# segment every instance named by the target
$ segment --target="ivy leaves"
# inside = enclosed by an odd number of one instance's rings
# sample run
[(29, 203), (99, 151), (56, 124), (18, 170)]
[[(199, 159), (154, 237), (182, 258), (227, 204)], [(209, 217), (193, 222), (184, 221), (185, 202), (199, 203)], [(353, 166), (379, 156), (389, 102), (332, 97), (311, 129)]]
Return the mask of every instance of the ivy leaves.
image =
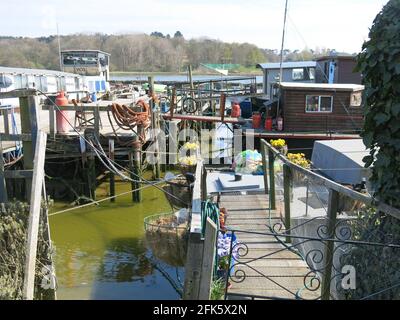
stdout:
[(359, 55), (357, 68), (363, 75), (363, 82), (366, 88), (365, 93), (365, 102), (366, 106), (364, 111), (365, 121), (362, 135), (365, 145), (371, 149), (370, 155), (363, 159), (366, 167), (372, 167), (371, 182), (378, 198), (388, 203), (396, 203), (396, 207), (400, 207), (400, 192), (399, 188), (400, 174), (400, 164), (397, 156), (400, 152), (400, 18), (400, 0), (390, 0), (375, 19), (369, 35), (370, 40), (364, 43), (363, 50)]

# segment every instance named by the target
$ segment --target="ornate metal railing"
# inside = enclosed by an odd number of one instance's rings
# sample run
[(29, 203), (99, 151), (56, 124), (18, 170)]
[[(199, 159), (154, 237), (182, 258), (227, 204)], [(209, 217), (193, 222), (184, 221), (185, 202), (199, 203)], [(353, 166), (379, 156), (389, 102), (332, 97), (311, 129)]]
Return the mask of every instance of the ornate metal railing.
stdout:
[[(257, 298), (320, 299), (354, 299), (399, 298), (400, 276), (398, 272), (400, 265), (400, 244), (399, 235), (388, 232), (384, 225), (376, 225), (370, 224), (385, 216), (400, 217), (400, 210), (380, 202), (367, 194), (360, 193), (337, 183), (315, 172), (299, 166), (291, 162), (282, 154), (262, 139), (262, 150), (266, 189), (269, 199), (269, 213), (275, 212), (277, 216), (282, 216), (282, 220), (276, 223), (269, 222), (265, 226), (265, 233), (246, 230), (231, 230), (225, 231), (233, 238), (237, 237), (238, 241), (232, 244), (229, 253), (229, 266), (226, 275), (225, 299), (234, 296)], [(274, 259), (287, 252), (295, 253), (303, 263), (302, 274), (293, 275), (282, 273), (271, 275), (257, 267), (259, 260)], [(252, 277), (279, 290), (284, 296), (261, 296), (252, 294), (230, 292), (229, 285), (249, 281)], [(253, 244), (239, 239), (246, 234), (257, 236), (262, 240), (257, 242), (257, 248), (264, 247), (262, 238), (269, 237), (279, 244), (275, 249), (262, 252), (255, 250)], [(382, 268), (382, 260), (386, 257), (387, 262)]]

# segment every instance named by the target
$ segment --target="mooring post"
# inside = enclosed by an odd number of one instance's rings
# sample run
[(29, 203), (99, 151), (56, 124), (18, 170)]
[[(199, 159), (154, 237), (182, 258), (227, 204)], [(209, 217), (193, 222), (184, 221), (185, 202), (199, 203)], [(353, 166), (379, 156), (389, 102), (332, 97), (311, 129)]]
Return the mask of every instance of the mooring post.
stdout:
[[(28, 95), (19, 97), (20, 106), (21, 130), (22, 134), (30, 134), (32, 138), (31, 141), (24, 141), (23, 144), (24, 161), (23, 162), (24, 170), (33, 170), (33, 161), (37, 136), (38, 132), (39, 115), (37, 106), (38, 106), (37, 95)], [(25, 199), (30, 202), (30, 198), (32, 179), (27, 178), (29, 179), (25, 179), (26, 190), (25, 191)]]
[(333, 189), (329, 189), (329, 196), (327, 218), (328, 218), (327, 225), (327, 237), (333, 239), (330, 241), (326, 241), (324, 256), (324, 261), (325, 271), (322, 276), (321, 295), (321, 300), (330, 300), (330, 290), (332, 279), (332, 271), (333, 263), (334, 247), (335, 243), (332, 241), (335, 237), (335, 229), (337, 221), (337, 216), (339, 204), (339, 193)]
[(270, 150), (268, 150), (268, 157), (270, 185), (269, 184), (270, 200), (270, 206), (272, 210), (275, 210), (276, 208), (276, 203), (275, 184), (274, 164), (274, 155), (272, 151)]
[(88, 163), (88, 170), (87, 175), (88, 173), (88, 179), (89, 195), (90, 199), (95, 200), (96, 200), (96, 175), (95, 158), (93, 154), (90, 154), (88, 158), (87, 165)]
[(133, 151), (129, 153), (129, 162), (130, 172), (131, 172), (130, 176), (133, 181), (131, 182), (132, 196), (132, 201), (137, 203), (141, 202), (142, 198), (141, 190), (139, 190), (140, 186), (141, 174), (141, 143), (137, 135), (133, 144)]
[[(115, 176), (114, 172), (110, 171), (109, 173), (110, 183), (110, 196), (112, 197), (114, 197), (110, 199), (111, 202), (115, 202)], [(114, 141), (115, 140), (111, 139), (109, 141), (109, 158), (112, 160), (110, 161), (114, 161), (115, 158), (114, 153)]]
[(284, 187), (283, 185), (284, 191), (284, 203), (285, 225), (285, 232), (288, 236), (286, 238), (286, 242), (289, 243), (291, 242), (290, 232), (291, 224), (291, 215), (290, 210), (292, 181), (292, 173), (290, 168), (287, 164), (283, 164), (283, 181)]

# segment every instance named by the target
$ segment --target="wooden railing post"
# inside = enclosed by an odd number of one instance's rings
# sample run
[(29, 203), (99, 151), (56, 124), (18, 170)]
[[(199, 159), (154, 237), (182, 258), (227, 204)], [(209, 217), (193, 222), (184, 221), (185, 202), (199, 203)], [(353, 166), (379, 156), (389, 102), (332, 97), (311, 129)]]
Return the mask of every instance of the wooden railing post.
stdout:
[[(330, 300), (330, 289), (332, 277), (333, 258), (334, 250), (334, 241), (326, 241), (324, 256), (324, 267), (325, 271), (322, 278), (321, 295), (321, 300)], [(329, 189), (329, 197), (327, 217), (328, 218), (327, 227), (327, 237), (334, 239), (335, 235), (335, 228), (337, 220), (338, 207), (339, 203), (339, 194), (336, 190)]]
[(193, 190), (191, 214), (190, 229), (185, 267), (185, 276), (183, 296), (184, 300), (199, 300), (201, 274), (202, 270), (203, 256), (204, 240), (201, 239), (201, 232), (202, 228), (201, 223), (201, 205), (202, 201), (201, 196), (201, 182), (203, 162), (199, 161), (197, 165)]
[(290, 234), (291, 222), (291, 216), (290, 209), (292, 186), (292, 173), (290, 168), (287, 164), (283, 164), (283, 176), (284, 198), (284, 204), (285, 222), (285, 226), (286, 232), (285, 233), (289, 235), (286, 238), (286, 242), (289, 243), (291, 242)]
[(268, 174), (266, 154), (266, 146), (264, 140), (262, 140), (260, 141), (261, 145), (262, 162), (263, 168), (264, 187), (265, 194), (267, 194), (269, 193), (268, 182)]
[(268, 156), (269, 172), (270, 184), (269, 188), (270, 196), (270, 206), (272, 210), (275, 210), (276, 208), (276, 203), (275, 184), (274, 164), (274, 155), (272, 151), (273, 150), (268, 150)]
[(199, 300), (209, 300), (210, 298), (211, 285), (213, 277), (213, 273), (215, 260), (216, 245), (217, 231), (217, 227), (215, 223), (208, 217), (207, 218), (205, 232), (205, 236), (204, 243), (202, 264), (199, 295)]
[(0, 203), (4, 203), (8, 201), (8, 197), (7, 192), (6, 183), (4, 171), (4, 166), (3, 153), (1, 137), (0, 138)]
[(30, 204), (28, 225), (27, 244), (23, 291), (23, 297), (27, 300), (33, 300), (34, 296), (34, 286), (36, 262), (38, 238), (40, 218), (42, 189), (44, 178), (44, 167), (46, 148), (46, 141), (47, 135), (43, 132), (39, 131), (36, 142), (35, 151), (34, 167), (32, 183), (32, 191), (30, 197)]

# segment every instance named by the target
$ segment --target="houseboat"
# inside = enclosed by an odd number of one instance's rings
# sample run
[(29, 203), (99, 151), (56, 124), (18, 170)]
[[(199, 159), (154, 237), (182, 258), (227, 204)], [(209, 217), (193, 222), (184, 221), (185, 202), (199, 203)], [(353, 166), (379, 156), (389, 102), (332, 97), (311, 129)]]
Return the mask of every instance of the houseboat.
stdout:
[(61, 62), (63, 71), (81, 75), (84, 89), (92, 93), (104, 93), (110, 90), (109, 82), (110, 78), (110, 72), (109, 68), (110, 64), (110, 54), (97, 50), (63, 50), (61, 53)]
[[(13, 68), (9, 67), (0, 67), (0, 92), (6, 92), (23, 88), (34, 88), (46, 93), (53, 94), (59, 91), (63, 90), (67, 92), (82, 91), (84, 90), (83, 78), (77, 74), (51, 70), (39, 69)], [(19, 99), (0, 99), (0, 105), (11, 105), (15, 106), (19, 104)]]

